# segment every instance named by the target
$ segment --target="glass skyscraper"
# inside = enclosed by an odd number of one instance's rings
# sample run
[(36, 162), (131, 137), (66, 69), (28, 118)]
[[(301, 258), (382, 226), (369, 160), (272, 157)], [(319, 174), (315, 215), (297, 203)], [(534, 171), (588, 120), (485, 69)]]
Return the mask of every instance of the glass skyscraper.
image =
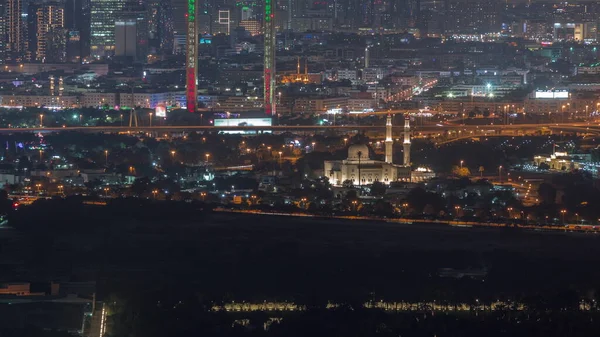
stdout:
[(90, 46), (92, 56), (101, 57), (114, 54), (115, 44), (115, 20), (117, 19), (117, 15), (122, 9), (125, 3), (125, 0), (91, 0), (91, 29), (90, 33), (91, 47)]

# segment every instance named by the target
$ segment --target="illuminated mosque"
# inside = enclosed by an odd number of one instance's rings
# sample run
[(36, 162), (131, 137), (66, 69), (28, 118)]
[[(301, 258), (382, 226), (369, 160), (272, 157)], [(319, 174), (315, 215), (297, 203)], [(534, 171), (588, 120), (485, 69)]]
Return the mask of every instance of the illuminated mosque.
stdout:
[(306, 58), (305, 60), (304, 67), (304, 71), (302, 74), (301, 71), (300, 58), (298, 58), (297, 64), (297, 68), (296, 73), (278, 75), (280, 84), (300, 83), (309, 84), (307, 83), (320, 84), (322, 76), (320, 73), (308, 73), (308, 63)]
[(411, 149), (410, 126), (410, 119), (407, 114), (404, 121), (403, 165), (393, 164), (393, 157), (392, 116), (388, 115), (386, 123), (385, 154), (385, 161), (371, 159), (369, 153), (369, 147), (364, 144), (356, 144), (348, 147), (348, 157), (344, 160), (324, 161), (324, 174), (329, 180), (332, 185), (342, 185), (344, 181), (350, 180), (355, 185), (369, 185), (375, 182), (380, 182), (387, 184), (398, 181), (411, 182), (418, 182), (430, 179), (435, 177), (435, 173), (427, 169), (419, 168), (414, 171), (411, 168), (411, 162), (410, 153)]

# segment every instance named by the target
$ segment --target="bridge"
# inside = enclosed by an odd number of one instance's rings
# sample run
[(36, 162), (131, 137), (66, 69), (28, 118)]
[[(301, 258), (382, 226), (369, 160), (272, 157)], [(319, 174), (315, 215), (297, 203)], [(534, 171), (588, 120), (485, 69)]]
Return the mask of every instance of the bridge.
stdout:
[[(49, 127), (15, 128), (0, 128), (0, 134), (31, 133), (46, 133), (71, 131), (84, 132), (129, 133), (149, 133), (154, 134), (169, 133), (200, 132), (247, 131), (260, 133), (265, 132), (279, 133), (284, 132), (313, 133), (337, 132), (341, 133), (352, 132), (367, 132), (384, 133), (384, 125), (336, 125), (332, 126), (300, 125), (247, 126), (195, 126), (141, 126), (137, 127), (123, 126), (95, 126)], [(600, 125), (589, 123), (554, 123), (550, 124), (526, 124), (504, 125), (467, 125), (445, 124), (418, 126), (411, 127), (414, 135), (427, 135), (460, 133), (464, 138), (467, 134), (474, 137), (488, 134), (507, 135), (505, 136), (532, 134), (542, 131), (554, 133), (558, 132), (579, 133), (598, 135), (600, 131)], [(397, 125), (393, 128), (399, 133), (403, 132), (403, 125)]]

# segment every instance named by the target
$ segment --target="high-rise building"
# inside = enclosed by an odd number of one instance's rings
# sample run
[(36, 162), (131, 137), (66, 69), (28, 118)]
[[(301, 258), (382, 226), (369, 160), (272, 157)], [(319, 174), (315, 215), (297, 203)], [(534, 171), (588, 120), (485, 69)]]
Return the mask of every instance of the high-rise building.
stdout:
[(115, 20), (115, 57), (128, 58), (134, 61), (137, 57), (137, 50), (136, 46), (137, 40), (137, 29), (136, 20), (133, 18), (123, 18)]
[(171, 0), (172, 8), (173, 24), (173, 28), (174, 36), (179, 37), (183, 36), (185, 37), (187, 33), (187, 25), (188, 23), (186, 19), (187, 18), (186, 14), (188, 10), (188, 0)]
[(59, 3), (45, 3), (39, 5), (36, 11), (36, 29), (37, 43), (35, 57), (36, 60), (44, 62), (64, 62), (66, 58), (66, 32), (64, 22), (64, 5)]
[(97, 57), (102, 57), (110, 55), (114, 53), (115, 45), (115, 22), (117, 18), (117, 13), (119, 13), (125, 4), (124, 0), (91, 0), (90, 33), (91, 55)]
[(3, 64), (5, 62), (6, 54), (5, 56), (6, 46), (6, 40), (5, 9), (5, 2), (3, 1), (1, 2), (0, 3), (0, 64)]
[(264, 7), (264, 101), (265, 113), (270, 116), (276, 114), (275, 89), (276, 80), (275, 59), (276, 33), (275, 28), (275, 7), (272, 0), (265, 0)]
[(187, 22), (186, 59), (186, 99), (187, 111), (194, 113), (197, 108), (197, 101), (198, 97), (197, 93), (198, 71), (198, 24), (197, 22), (198, 8), (196, 0), (188, 0), (188, 5), (185, 17)]
[(83, 56), (82, 45), (82, 41), (81, 36), (79, 31), (75, 30), (68, 30), (66, 40), (66, 62), (80, 62)]
[(6, 38), (6, 59), (20, 61), (25, 58), (27, 45), (25, 32), (26, 28), (26, 23), (23, 19), (23, 0), (6, 0), (5, 16)]
[(131, 1), (124, 5), (121, 11), (117, 13), (114, 25), (115, 37), (115, 56), (120, 57), (125, 57), (135, 61), (147, 61), (149, 36), (148, 25), (147, 10), (136, 2)]
[(148, 20), (149, 42), (149, 51), (164, 55), (165, 54), (171, 54), (173, 51), (173, 16), (171, 2), (169, 1), (152, 1), (149, 5), (148, 11), (149, 15)]
[(75, 62), (90, 55), (90, 29), (91, 25), (90, 20), (90, 0), (65, 0), (65, 26), (68, 30), (67, 39), (67, 49), (68, 53), (67, 60), (70, 62)]
[(446, 11), (445, 34), (477, 34), (493, 32), (499, 32), (501, 27), (501, 13), (503, 6), (503, 2), (496, 0), (449, 0)]

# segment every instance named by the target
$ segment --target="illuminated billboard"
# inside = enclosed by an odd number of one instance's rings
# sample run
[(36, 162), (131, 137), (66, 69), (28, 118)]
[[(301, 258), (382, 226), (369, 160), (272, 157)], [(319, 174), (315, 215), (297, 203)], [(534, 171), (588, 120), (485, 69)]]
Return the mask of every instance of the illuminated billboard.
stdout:
[(230, 127), (239, 126), (272, 126), (272, 118), (229, 118), (227, 119), (214, 119), (214, 127), (223, 127), (232, 126)]
[(569, 97), (569, 92), (567, 91), (545, 91), (539, 90), (535, 92), (535, 98), (538, 99), (542, 98), (543, 99), (568, 99)]
[(155, 116), (158, 117), (166, 117), (166, 114), (167, 110), (165, 105), (161, 104), (160, 104), (156, 106), (155, 111)]

